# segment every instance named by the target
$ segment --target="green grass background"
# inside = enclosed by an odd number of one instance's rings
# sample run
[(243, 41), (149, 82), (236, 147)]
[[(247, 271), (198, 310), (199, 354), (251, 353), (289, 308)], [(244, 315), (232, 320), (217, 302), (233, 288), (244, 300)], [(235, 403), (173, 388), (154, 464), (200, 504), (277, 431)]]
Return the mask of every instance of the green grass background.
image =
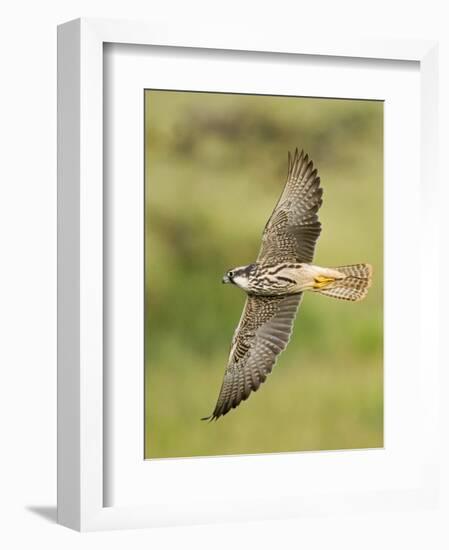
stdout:
[[(383, 446), (383, 106), (382, 102), (157, 91), (145, 91), (146, 242), (145, 343), (145, 458), (377, 447)], [(318, 168), (324, 190), (324, 202), (319, 215), (323, 225), (314, 262), (328, 267), (367, 261), (374, 266), (374, 283), (365, 302), (349, 303), (306, 293), (297, 318), (291, 342), (265, 384), (244, 403), (217, 422), (206, 423), (199, 420), (213, 411), (226, 365), (231, 338), (246, 297), (238, 288), (221, 284), (221, 277), (229, 268), (253, 262), (259, 251), (261, 232), (281, 192), (286, 177), (287, 151), (304, 147)]]

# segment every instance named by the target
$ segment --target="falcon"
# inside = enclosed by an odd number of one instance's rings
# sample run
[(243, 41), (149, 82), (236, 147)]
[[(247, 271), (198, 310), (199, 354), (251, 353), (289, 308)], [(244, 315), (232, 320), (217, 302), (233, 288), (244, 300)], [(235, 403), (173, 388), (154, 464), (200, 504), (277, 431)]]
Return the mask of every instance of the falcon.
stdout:
[(263, 231), (261, 248), (255, 263), (233, 268), (224, 275), (222, 282), (236, 285), (248, 295), (240, 320), (233, 336), (226, 370), (216, 405), (212, 414), (201, 420), (216, 420), (237, 406), (259, 388), (271, 372), (279, 354), (286, 348), (290, 338), (296, 314), (305, 292), (317, 293), (339, 299), (356, 302), (364, 299), (371, 283), (372, 269), (371, 264), (358, 264), (329, 268), (312, 264), (316, 243), (321, 232), (321, 224), (318, 218), (318, 211), (322, 204), (323, 191), (317, 172), (307, 154), (296, 149), (294, 155), (288, 154), (288, 168), (287, 179), (282, 193)]

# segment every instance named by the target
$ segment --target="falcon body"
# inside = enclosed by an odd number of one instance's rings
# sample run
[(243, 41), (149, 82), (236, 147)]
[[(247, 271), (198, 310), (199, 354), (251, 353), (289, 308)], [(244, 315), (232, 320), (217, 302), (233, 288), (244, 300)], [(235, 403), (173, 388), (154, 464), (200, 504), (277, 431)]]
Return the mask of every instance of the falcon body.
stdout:
[(326, 282), (345, 278), (345, 275), (335, 269), (329, 268), (324, 268), (310, 264), (282, 262), (282, 263), (271, 265), (266, 265), (262, 263), (256, 263), (233, 269), (224, 276), (222, 282), (235, 284), (248, 293), (261, 296), (280, 296), (288, 294), (295, 294), (307, 290), (319, 290), (324, 287)]
[(247, 298), (240, 321), (233, 336), (228, 362), (217, 403), (212, 415), (203, 419), (217, 419), (235, 408), (263, 383), (271, 372), (279, 354), (284, 350), (290, 338), (295, 317), (304, 293), (309, 291), (349, 301), (360, 301), (365, 297), (371, 283), (372, 267), (368, 264), (358, 264), (333, 268), (321, 267), (313, 264), (314, 249), (322, 228), (317, 214), (322, 202), (322, 190), (317, 172), (308, 156), (296, 149), (294, 156), (288, 155), (288, 172), (285, 187), (265, 227), (262, 237), (262, 245), (256, 262), (230, 270), (224, 276), (221, 282), (234, 284), (246, 292)]

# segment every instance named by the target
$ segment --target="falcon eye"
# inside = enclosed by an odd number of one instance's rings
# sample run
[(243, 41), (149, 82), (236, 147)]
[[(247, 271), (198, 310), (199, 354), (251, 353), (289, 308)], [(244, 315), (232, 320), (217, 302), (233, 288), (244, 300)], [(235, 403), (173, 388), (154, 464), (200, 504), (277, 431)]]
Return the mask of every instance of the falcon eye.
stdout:
[(228, 274), (228, 275), (231, 279), (234, 275), (234, 272), (233, 271), (229, 271)]

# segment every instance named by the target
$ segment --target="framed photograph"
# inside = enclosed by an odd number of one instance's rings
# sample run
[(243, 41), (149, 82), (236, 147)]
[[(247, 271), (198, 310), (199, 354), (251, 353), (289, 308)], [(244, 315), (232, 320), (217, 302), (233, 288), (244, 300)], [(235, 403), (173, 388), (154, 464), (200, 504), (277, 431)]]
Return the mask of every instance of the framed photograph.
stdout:
[[(383, 101), (156, 90), (145, 90), (145, 404), (145, 459), (383, 447)], [(316, 265), (327, 261), (337, 266), (339, 256), (348, 260), (354, 254), (372, 262), (333, 268)], [(310, 154), (298, 150), (286, 155), (293, 134), (308, 145)], [(258, 396), (279, 358), (283, 374)], [(198, 418), (217, 422), (207, 433)], [(337, 300), (307, 298), (312, 293)], [(245, 292), (223, 287), (220, 282), (231, 284)], [(263, 326), (270, 330), (265, 336), (257, 331)], [(209, 398), (210, 416), (205, 415), (208, 392)], [(238, 413), (221, 419), (238, 406)], [(232, 335), (244, 308), (239, 329)], [(226, 368), (213, 369), (227, 360)], [(242, 405), (251, 396), (249, 407)], [(233, 337), (232, 351), (226, 355)]]
[(58, 521), (79, 531), (333, 514), (435, 506), (437, 501), (437, 465), (438, 283), (427, 285), (437, 270), (436, 166), (437, 135), (436, 82), (438, 66), (435, 43), (418, 41), (347, 40), (260, 36), (211, 28), (199, 37), (180, 27), (162, 29), (155, 24), (83, 19), (60, 25), (58, 36)]

